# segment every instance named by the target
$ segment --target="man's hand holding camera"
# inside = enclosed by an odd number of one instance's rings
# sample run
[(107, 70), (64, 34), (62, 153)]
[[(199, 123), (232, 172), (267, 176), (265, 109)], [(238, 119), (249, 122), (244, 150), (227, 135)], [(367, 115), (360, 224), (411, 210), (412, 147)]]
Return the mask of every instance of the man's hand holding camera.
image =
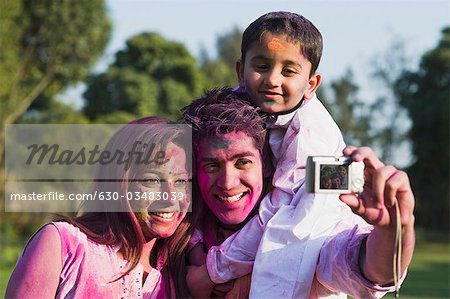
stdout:
[(341, 194), (340, 199), (350, 207), (354, 213), (358, 214), (367, 222), (374, 225), (374, 229), (368, 237), (361, 249), (360, 259), (362, 272), (368, 280), (382, 284), (392, 283), (394, 278), (392, 268), (394, 254), (396, 233), (396, 204), (400, 212), (402, 245), (401, 262), (401, 274), (405, 271), (411, 260), (415, 243), (414, 230), (414, 198), (407, 174), (390, 165), (383, 164), (369, 147), (356, 148), (350, 145), (343, 150), (344, 155), (352, 157), (352, 161), (364, 163), (364, 191), (359, 194)]
[(395, 225), (395, 211), (394, 204), (398, 202), (400, 210), (402, 226), (412, 224), (413, 221), (414, 197), (412, 193), (407, 174), (390, 165), (385, 165), (381, 162), (370, 148), (364, 147), (358, 148), (351, 146), (344, 148), (344, 154), (350, 156), (353, 161), (362, 161), (365, 165), (364, 175), (365, 179), (364, 189), (361, 194), (341, 194), (340, 199), (348, 205), (354, 212), (362, 217), (369, 223), (376, 226), (387, 227)]

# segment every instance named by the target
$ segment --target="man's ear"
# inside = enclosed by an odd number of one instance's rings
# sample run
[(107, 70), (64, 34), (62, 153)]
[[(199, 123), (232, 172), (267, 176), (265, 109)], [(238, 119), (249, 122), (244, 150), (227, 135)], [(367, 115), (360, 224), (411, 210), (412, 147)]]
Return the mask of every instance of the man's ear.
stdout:
[(310, 78), (308, 82), (308, 87), (306, 91), (305, 90), (304, 98), (307, 99), (311, 99), (319, 86), (320, 86), (321, 80), (321, 74), (319, 73), (314, 73)]
[(236, 61), (235, 68), (240, 88), (245, 88), (244, 79), (243, 72), (244, 74), (244, 66), (240, 58)]

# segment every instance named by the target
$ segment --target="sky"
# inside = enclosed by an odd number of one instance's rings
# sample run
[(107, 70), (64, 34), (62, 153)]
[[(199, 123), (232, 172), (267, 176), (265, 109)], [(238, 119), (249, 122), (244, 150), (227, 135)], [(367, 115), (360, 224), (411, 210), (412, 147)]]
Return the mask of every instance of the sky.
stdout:
[[(380, 85), (370, 78), (376, 65), (373, 61), (380, 61), (390, 66), (395, 64), (388, 60), (396, 56), (390, 52), (394, 43), (398, 42), (403, 43), (407, 66), (414, 70), (418, 65), (421, 56), (428, 50), (436, 46), (443, 28), (450, 25), (450, 0), (392, 0), (388, 1), (374, 0), (355, 1), (333, 0), (316, 0), (312, 1), (294, 0), (229, 0), (225, 1), (203, 0), (106, 0), (107, 9), (112, 22), (112, 33), (110, 41), (104, 54), (93, 68), (93, 72), (102, 72), (113, 62), (115, 53), (119, 50), (124, 49), (126, 40), (143, 32), (157, 32), (167, 39), (185, 44), (193, 56), (198, 57), (203, 47), (212, 58), (216, 55), (215, 48), (217, 37), (237, 27), (243, 30), (255, 19), (267, 12), (284, 10), (298, 13), (309, 19), (322, 33), (324, 44), (323, 55), (318, 70), (322, 76), (322, 84), (328, 85), (334, 80), (344, 76), (351, 67), (353, 79), (359, 86), (358, 98), (364, 101), (373, 102), (379, 94)], [(78, 84), (60, 95), (62, 100), (78, 108), (82, 106), (82, 94), (85, 88), (85, 84)], [(411, 149), (407, 143), (398, 148), (394, 160), (398, 166), (407, 166), (411, 161)], [(380, 125), (387, 124), (386, 118), (379, 121)], [(409, 123), (405, 118), (405, 131)]]
[[(450, 1), (434, 0), (349, 1), (333, 0), (324, 1), (246, 0), (213, 1), (197, 0), (107, 0), (106, 3), (113, 27), (111, 39), (103, 56), (94, 67), (93, 72), (101, 72), (113, 61), (115, 53), (125, 47), (126, 40), (137, 34), (144, 32), (158, 32), (167, 39), (184, 43), (195, 57), (199, 57), (200, 49), (205, 48), (210, 56), (214, 56), (217, 36), (226, 33), (236, 26), (242, 30), (257, 17), (269, 11), (284, 10), (296, 12), (305, 16), (321, 31), (324, 39), (324, 50), (319, 69), (325, 83), (344, 75), (349, 67), (353, 70), (356, 80), (363, 83), (362, 94), (366, 97), (370, 97), (369, 90), (374, 88), (367, 78), (371, 71), (374, 59), (382, 59), (388, 55), (390, 46), (396, 41), (404, 41), (408, 64), (412, 67), (417, 66), (420, 56), (427, 50), (435, 46), (439, 38), (442, 27), (450, 25)], [(81, 84), (62, 95), (63, 100), (79, 106), (81, 102), (81, 94), (85, 87)]]
[[(113, 62), (115, 53), (124, 48), (127, 39), (144, 32), (157, 32), (167, 39), (185, 44), (193, 56), (198, 57), (203, 47), (213, 58), (216, 54), (215, 48), (217, 37), (237, 27), (243, 30), (253, 21), (264, 13), (283, 10), (299, 13), (309, 19), (321, 31), (324, 42), (324, 50), (318, 70), (322, 76), (322, 85), (328, 85), (333, 81), (346, 75), (348, 68), (352, 70), (354, 80), (359, 87), (358, 98), (363, 101), (374, 102), (380, 94), (382, 86), (370, 77), (376, 66), (376, 60), (395, 70), (392, 60), (395, 54), (390, 52), (394, 43), (403, 43), (407, 66), (413, 70), (417, 68), (421, 56), (428, 50), (436, 46), (443, 28), (450, 25), (450, 0), (392, 0), (388, 1), (374, 0), (355, 1), (345, 0), (316, 0), (312, 1), (294, 0), (226, 0), (106, 0), (107, 9), (112, 22), (112, 35), (104, 54), (93, 68), (93, 72), (102, 72)], [(82, 94), (85, 89), (85, 84), (79, 84), (61, 94), (61, 100), (79, 108), (83, 105)], [(408, 165), (411, 161), (411, 150), (407, 144), (398, 148), (395, 160), (399, 166)], [(387, 117), (378, 121), (381, 126), (387, 125)], [(409, 123), (405, 117), (404, 130), (407, 130)]]
[(362, 66), (363, 62), (379, 52), (387, 50), (394, 39), (400, 37), (406, 42), (413, 55), (417, 56), (436, 44), (443, 26), (450, 24), (450, 8), (449, 1), (424, 0), (394, 1), (284, 1), (276, 0), (192, 1), (166, 0), (162, 1), (108, 0), (107, 4), (113, 23), (113, 35), (107, 52), (110, 57), (118, 50), (124, 47), (126, 39), (141, 32), (156, 31), (168, 39), (179, 41), (187, 45), (193, 55), (198, 55), (202, 46), (213, 55), (217, 36), (226, 32), (235, 26), (243, 30), (250, 23), (264, 13), (277, 10), (284, 10), (296, 12), (305, 16), (320, 30), (324, 38), (324, 52), (320, 69), (325, 76), (335, 77), (343, 73), (348, 65)]

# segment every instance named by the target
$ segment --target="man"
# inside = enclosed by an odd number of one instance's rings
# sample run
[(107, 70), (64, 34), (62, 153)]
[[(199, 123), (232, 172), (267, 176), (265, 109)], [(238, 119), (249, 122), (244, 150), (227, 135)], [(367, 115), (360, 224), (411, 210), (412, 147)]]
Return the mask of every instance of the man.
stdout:
[[(258, 110), (251, 106), (246, 94), (225, 89), (211, 90), (202, 97), (183, 109), (183, 119), (192, 126), (193, 142), (194, 146), (197, 183), (201, 199), (194, 196), (194, 213), (202, 213), (201, 220), (198, 226), (200, 233), (195, 235), (193, 239), (196, 244), (190, 253), (190, 262), (195, 265), (204, 265), (206, 252), (211, 246), (219, 245), (236, 231), (243, 227), (251, 217), (257, 214), (260, 200), (265, 186), (263, 179), (263, 152), (265, 140), (265, 118), (258, 114)], [(224, 294), (229, 292), (228, 296), (236, 297), (239, 292), (243, 297), (248, 297), (250, 282), (250, 274), (235, 281), (234, 288), (230, 291), (231, 287), (220, 285), (214, 291), (215, 295)], [(199, 207), (203, 202), (206, 206), (203, 210)], [(191, 292), (196, 295), (195, 291), (200, 291), (191, 288)], [(198, 292), (197, 296), (206, 296)]]
[[(258, 116), (256, 110), (246, 102), (244, 94), (228, 90), (215, 90), (207, 94), (184, 109), (183, 114), (185, 121), (193, 126), (193, 141), (196, 158), (198, 190), (207, 206), (205, 220), (197, 226), (204, 232), (193, 251), (202, 251), (203, 246), (197, 246), (204, 243), (207, 250), (214, 245), (221, 244), (219, 251), (227, 249), (224, 245), (240, 241), (232, 233), (247, 224), (240, 233), (247, 232), (244, 237), (247, 249), (250, 246), (259, 247), (259, 239), (254, 232), (261, 228), (249, 219), (256, 211), (262, 188), (262, 153), (264, 138), (260, 139), (263, 123), (244, 120), (250, 115)], [(403, 202), (402, 226), (404, 226), (402, 260), (402, 268), (410, 262), (414, 245), (414, 217), (412, 213), (414, 201), (407, 175), (391, 166), (383, 164), (369, 148), (346, 147), (343, 153), (356, 161), (364, 161), (368, 172), (368, 180), (374, 185), (366, 186), (362, 195), (358, 198), (355, 194), (341, 195), (342, 204), (335, 203), (337, 211), (335, 220), (331, 219), (334, 225), (320, 249), (319, 258), (308, 257), (314, 268), (315, 275), (308, 288), (310, 297), (316, 298), (343, 293), (351, 294), (355, 297), (371, 298), (378, 297), (395, 288), (383, 286), (393, 281), (379, 277), (390, 277), (392, 259), (388, 258), (392, 250), (390, 246), (380, 249), (380, 244), (389, 243), (391, 236), (385, 233), (392, 232), (390, 216), (383, 209), (381, 217), (369, 222), (379, 227), (376, 230), (362, 219), (373, 217), (379, 210), (378, 204), (385, 210), (383, 200), (392, 208), (396, 200)], [(208, 272), (205, 265), (189, 269), (187, 279), (193, 297), (209, 297), (214, 286), (209, 276), (210, 268), (220, 266), (220, 260), (210, 254), (218, 250), (208, 252)], [(240, 261), (232, 267), (242, 267), (242, 273), (249, 273), (253, 265), (252, 261), (245, 263)], [(267, 269), (275, 279), (270, 287), (280, 289), (276, 279), (281, 272)], [(373, 281), (384, 281), (378, 284), (367, 280), (368, 274), (372, 277), (382, 274)], [(200, 266), (205, 259), (203, 250), (203, 256), (191, 264)], [(290, 268), (283, 271), (298, 272), (300, 268)], [(384, 190), (389, 197), (379, 199)], [(245, 284), (240, 284), (240, 288), (248, 292)], [(299, 252), (291, 252), (292, 258), (297, 256)], [(244, 291), (238, 295), (248, 296)], [(278, 248), (264, 248), (269, 251)], [(383, 259), (382, 263), (377, 259)]]

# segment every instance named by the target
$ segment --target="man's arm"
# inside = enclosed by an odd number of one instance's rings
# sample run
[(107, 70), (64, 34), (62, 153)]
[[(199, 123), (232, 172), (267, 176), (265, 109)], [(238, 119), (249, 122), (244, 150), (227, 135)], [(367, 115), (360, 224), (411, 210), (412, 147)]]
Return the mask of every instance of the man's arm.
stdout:
[(365, 184), (363, 193), (359, 195), (349, 194), (341, 195), (340, 199), (350, 207), (355, 214), (359, 215), (366, 221), (375, 227), (360, 250), (360, 265), (363, 275), (370, 281), (383, 285), (394, 282), (393, 267), (393, 262), (395, 251), (396, 229), (396, 206), (398, 206), (400, 214), (402, 244), (400, 276), (411, 262), (415, 243), (413, 208), (414, 210), (414, 198), (407, 174), (389, 165), (385, 165), (379, 160), (371, 149), (366, 147), (358, 148), (350, 146), (344, 149), (344, 154), (352, 157), (353, 161), (363, 161), (365, 165)]

